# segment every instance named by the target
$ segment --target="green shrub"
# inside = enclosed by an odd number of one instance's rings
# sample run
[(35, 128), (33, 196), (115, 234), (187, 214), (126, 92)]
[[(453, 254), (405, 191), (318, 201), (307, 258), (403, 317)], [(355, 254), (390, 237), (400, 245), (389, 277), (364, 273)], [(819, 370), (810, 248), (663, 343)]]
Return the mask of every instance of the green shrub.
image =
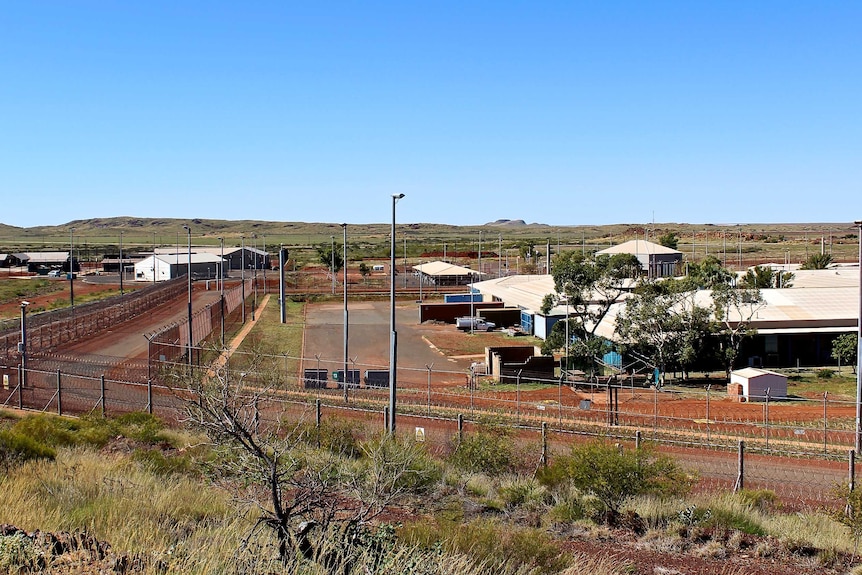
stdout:
[(512, 443), (504, 431), (485, 431), (481, 430), (474, 433), (466, 435), (459, 444), (449, 459), (450, 463), (460, 470), (476, 473), (480, 472), (492, 475), (512, 470), (514, 466)]
[(138, 463), (155, 474), (164, 476), (178, 474), (190, 474), (195, 468), (194, 464), (190, 457), (183, 455), (167, 455), (159, 449), (137, 449), (132, 454), (132, 460)]
[(703, 526), (708, 528), (740, 531), (747, 534), (752, 535), (762, 536), (766, 535), (766, 531), (750, 514), (742, 512), (720, 508), (718, 509), (711, 509), (709, 517), (703, 521)]
[(636, 450), (623, 450), (607, 441), (597, 440), (591, 442), (573, 445), (570, 455), (558, 456), (551, 465), (537, 474), (539, 480), (550, 487), (558, 487), (564, 484), (570, 484), (584, 493), (593, 495), (604, 505), (608, 521), (612, 521), (618, 516), (623, 504), (631, 497), (650, 494), (666, 497), (684, 494), (690, 486), (690, 478), (668, 457), (654, 454), (646, 447)]
[(507, 505), (511, 507), (518, 507), (523, 506), (534, 507), (543, 503), (547, 497), (547, 488), (534, 479), (523, 479), (519, 478), (508, 482), (498, 488), (498, 494)]
[(56, 456), (55, 450), (36, 440), (13, 430), (0, 430), (0, 465), (7, 467), (30, 460), (43, 459), (53, 460)]
[(816, 371), (817, 377), (821, 379), (829, 379), (833, 377), (834, 373), (831, 369), (825, 368), (821, 368)]
[(470, 556), (475, 563), (484, 565), (490, 572), (501, 573), (518, 571), (540, 574), (558, 573), (570, 565), (570, 560), (550, 535), (541, 530), (519, 528), (493, 520), (478, 519), (465, 524), (452, 522), (422, 521), (402, 526), (399, 535), (406, 544), (426, 549), (442, 548), (446, 553)]
[(780, 501), (775, 492), (767, 489), (752, 490), (744, 489), (736, 493), (735, 496), (741, 503), (753, 509), (761, 511), (770, 511), (780, 507)]
[(362, 444), (362, 451), (368, 461), (367, 482), (376, 489), (382, 488), (392, 492), (401, 491), (413, 493), (426, 493), (442, 479), (442, 466), (428, 455), (420, 445), (396, 439), (389, 435), (383, 435), (377, 439)]
[(155, 444), (165, 440), (165, 436), (161, 435), (164, 429), (164, 424), (154, 415), (144, 412), (133, 412), (121, 415), (113, 419), (113, 423), (120, 435), (150, 444)]
[(14, 424), (11, 431), (30, 438), (47, 446), (54, 447), (66, 447), (77, 444), (76, 432), (80, 426), (79, 420), (41, 414), (24, 417)]
[(355, 458), (361, 456), (361, 451), (358, 439), (354, 432), (354, 426), (344, 420), (323, 420), (319, 428), (313, 423), (307, 423), (297, 426), (290, 435), (290, 439), (303, 442), (311, 446), (317, 446), (336, 455), (351, 458)]

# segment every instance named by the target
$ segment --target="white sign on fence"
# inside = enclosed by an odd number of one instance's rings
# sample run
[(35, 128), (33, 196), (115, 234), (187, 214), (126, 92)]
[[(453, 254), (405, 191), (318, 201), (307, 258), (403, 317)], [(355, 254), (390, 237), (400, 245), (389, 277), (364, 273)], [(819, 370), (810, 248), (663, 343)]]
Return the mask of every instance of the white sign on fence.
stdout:
[(425, 442), (425, 431), (423, 427), (416, 427), (415, 430), (415, 438), (417, 442)]

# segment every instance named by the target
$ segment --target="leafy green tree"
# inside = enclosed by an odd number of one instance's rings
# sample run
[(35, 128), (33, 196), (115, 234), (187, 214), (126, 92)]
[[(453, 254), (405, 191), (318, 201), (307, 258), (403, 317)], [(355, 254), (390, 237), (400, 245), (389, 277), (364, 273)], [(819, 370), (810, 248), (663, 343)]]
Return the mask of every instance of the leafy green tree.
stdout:
[(722, 353), (728, 379), (738, 356), (741, 345), (744, 340), (756, 334), (756, 330), (750, 326), (757, 312), (765, 305), (759, 289), (745, 288), (735, 288), (724, 283), (715, 287), (712, 291), (714, 306), (714, 318), (718, 326), (718, 333), (721, 338)]
[(626, 307), (616, 318), (616, 333), (627, 346), (638, 349), (653, 361), (663, 374), (671, 364), (682, 366), (693, 363), (697, 358), (711, 329), (709, 320), (712, 310), (698, 305), (692, 291), (684, 289), (686, 284), (675, 279), (647, 284), (637, 289), (634, 296), (626, 300)]
[(336, 246), (334, 252), (331, 246), (332, 245), (322, 244), (317, 246), (318, 260), (322, 264), (328, 269), (330, 273), (336, 273), (342, 269), (344, 262), (340, 246)]
[(833, 257), (829, 254), (821, 253), (819, 254), (811, 254), (800, 267), (800, 269), (807, 270), (818, 270), (827, 269), (829, 265), (833, 263)]
[(792, 287), (792, 282), (795, 278), (794, 274), (790, 272), (775, 271), (771, 267), (765, 266), (756, 266), (747, 271), (740, 281), (741, 286), (747, 288), (759, 289), (778, 288), (787, 288)]
[(363, 279), (366, 279), (368, 275), (370, 275), (372, 271), (372, 269), (367, 265), (363, 262), (362, 261), (359, 265), (359, 272)]
[[(630, 289), (630, 279), (639, 277), (641, 269), (640, 263), (634, 255), (622, 254), (593, 256), (570, 251), (558, 255), (551, 268), (557, 294), (567, 298), (570, 315), (568, 322), (571, 336), (580, 343), (569, 350), (573, 355), (581, 354), (582, 358), (592, 358), (608, 344), (596, 336), (596, 330), (613, 305), (620, 301), (622, 295)], [(564, 345), (564, 338), (558, 330), (554, 342), (561, 340)]]
[(695, 287), (702, 289), (712, 289), (719, 286), (728, 286), (732, 284), (734, 277), (733, 273), (723, 267), (720, 260), (714, 256), (708, 256), (699, 262), (690, 263), (688, 267), (688, 276), (687, 280)]
[(673, 232), (670, 231), (665, 233), (658, 238), (658, 243), (661, 245), (675, 250), (678, 247), (679, 237)]
[(552, 309), (552, 308), (556, 306), (558, 299), (554, 294), (546, 294), (543, 299), (542, 304), (540, 308), (540, 313), (543, 315), (548, 315)]
[(854, 375), (856, 372), (857, 352), (858, 342), (858, 333), (846, 333), (839, 336), (833, 340), (831, 356), (844, 365), (851, 364)]

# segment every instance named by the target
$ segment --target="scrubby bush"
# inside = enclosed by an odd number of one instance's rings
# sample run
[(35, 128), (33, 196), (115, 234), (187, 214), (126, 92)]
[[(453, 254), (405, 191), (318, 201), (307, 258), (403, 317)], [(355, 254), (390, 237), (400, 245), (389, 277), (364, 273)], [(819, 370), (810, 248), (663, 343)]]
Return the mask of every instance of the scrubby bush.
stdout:
[(442, 478), (442, 466), (428, 455), (418, 444), (401, 441), (387, 434), (361, 444), (361, 450), (368, 463), (367, 476), (367, 484), (380, 488), (393, 492), (425, 493), (436, 485)]
[(469, 472), (480, 472), (492, 475), (503, 473), (511, 470), (515, 467), (512, 443), (505, 431), (500, 429), (482, 430), (466, 435), (461, 441), (449, 459), (450, 463), (457, 468)]
[(604, 505), (605, 520), (611, 523), (615, 522), (623, 505), (629, 498), (640, 495), (653, 494), (661, 496), (683, 495), (690, 486), (690, 479), (671, 458), (655, 454), (646, 447), (636, 450), (623, 450), (607, 441), (598, 440), (573, 446), (570, 454), (557, 457), (550, 466), (538, 472), (537, 477), (544, 484), (553, 488), (569, 483), (584, 493), (593, 495)]
[(32, 438), (22, 434), (14, 430), (0, 430), (0, 466), (8, 469), (11, 466), (31, 460), (42, 459), (54, 460), (56, 454), (55, 450)]
[(548, 495), (547, 489), (536, 480), (531, 478), (528, 479), (518, 478), (503, 483), (498, 489), (498, 493), (502, 500), (510, 507), (519, 507), (524, 506), (532, 508), (544, 503)]
[(743, 504), (752, 509), (763, 511), (770, 511), (774, 510), (780, 506), (780, 501), (774, 491), (766, 489), (753, 490), (743, 489), (735, 494), (736, 498)]
[(816, 371), (817, 377), (821, 379), (829, 379), (833, 377), (834, 373), (831, 369), (827, 368), (821, 368)]
[(518, 571), (540, 574), (558, 573), (570, 564), (570, 559), (547, 532), (536, 529), (526, 529), (504, 524), (495, 520), (478, 519), (467, 523), (443, 522), (418, 522), (403, 526), (399, 532), (406, 545), (414, 545), (425, 549), (442, 548), (445, 552), (470, 556), (475, 562), (487, 566), (494, 574)]

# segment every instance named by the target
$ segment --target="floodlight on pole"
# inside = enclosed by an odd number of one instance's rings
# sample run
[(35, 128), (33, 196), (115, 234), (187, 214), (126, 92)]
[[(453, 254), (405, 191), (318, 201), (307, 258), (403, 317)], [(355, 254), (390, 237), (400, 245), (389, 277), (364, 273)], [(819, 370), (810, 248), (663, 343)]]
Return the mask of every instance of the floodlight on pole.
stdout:
[(344, 389), (344, 402), (348, 403), (348, 372), (349, 346), (348, 342), (349, 330), (348, 291), (347, 262), (347, 223), (342, 223), (341, 225), (343, 232), (343, 317), (344, 321), (343, 330), (343, 369), (345, 374)]
[(857, 365), (856, 374), (857, 378), (856, 401), (856, 409), (855, 428), (856, 432), (855, 445), (855, 450), (858, 455), (862, 449), (862, 220), (858, 220), (853, 223), (857, 226), (858, 231), (859, 253), (858, 259), (859, 267), (859, 312), (857, 318)]
[(119, 268), (120, 290), (120, 294), (124, 296), (123, 277), (123, 233), (122, 229), (119, 233)]
[(246, 317), (245, 286), (244, 276), (245, 264), (245, 254), (244, 235), (241, 235), (241, 298), (242, 302), (241, 321), (244, 325)]
[(221, 252), (221, 257), (218, 268), (219, 272), (220, 297), (221, 325), (221, 337), (222, 345), (224, 345), (225, 339), (225, 307), (224, 284), (224, 237), (219, 237)]
[(20, 302), (21, 312), (21, 339), (19, 347), (19, 351), (21, 356), (21, 380), (19, 384), (22, 388), (26, 387), (27, 365), (27, 343), (26, 320), (26, 308), (31, 303), (25, 300)]
[(187, 232), (188, 244), (188, 266), (187, 273), (188, 295), (188, 315), (187, 319), (188, 323), (188, 362), (190, 369), (193, 363), (192, 356), (193, 337), (192, 320), (192, 268), (191, 245), (191, 229), (189, 225), (183, 225), (183, 227)]
[(390, 435), (394, 435), (396, 427), (396, 395), (397, 373), (397, 337), (395, 313), (395, 261), (396, 239), (396, 205), (399, 199), (405, 198), (405, 194), (392, 194), (392, 214), (391, 237), (390, 264), (390, 369), (389, 384), (390, 388), (389, 419), (387, 423), (387, 430)]
[(257, 243), (257, 235), (253, 233), (252, 238), (254, 241), (252, 251), (253, 249), (253, 303), (251, 315), (252, 322), (255, 322), (255, 317), (257, 301), (257, 266), (258, 262)]
[(75, 230), (74, 226), (73, 228), (70, 228), (70, 241), (69, 264), (69, 270), (68, 276), (70, 284), (70, 306), (73, 312), (74, 310), (74, 260), (73, 237), (73, 233)]

